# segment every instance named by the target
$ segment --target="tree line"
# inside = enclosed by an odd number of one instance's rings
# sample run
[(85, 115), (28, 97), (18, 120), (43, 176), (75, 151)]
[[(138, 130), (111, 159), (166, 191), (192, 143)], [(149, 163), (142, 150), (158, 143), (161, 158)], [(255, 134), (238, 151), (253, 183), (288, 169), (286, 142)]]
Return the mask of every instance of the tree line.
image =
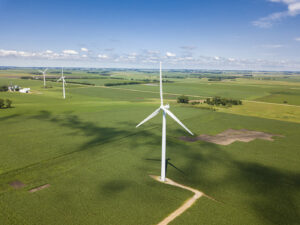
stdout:
[[(209, 105), (222, 106), (227, 106), (231, 107), (233, 105), (242, 105), (242, 101), (240, 100), (224, 98), (216, 96), (217, 97), (208, 98), (203, 102)], [(177, 103), (180, 103), (189, 104), (190, 101), (189, 100), (188, 96), (182, 95), (177, 98)], [(193, 105), (202, 103), (199, 101), (193, 101), (191, 104)]]
[(2, 85), (4, 86), (0, 86), (0, 92), (4, 92), (8, 91), (8, 86), (6, 85)]
[(211, 98), (207, 98), (205, 102), (206, 103), (210, 105), (214, 105), (218, 106), (222, 105), (223, 106), (242, 105), (242, 101), (241, 100), (231, 99), (224, 98), (220, 97), (215, 97)]

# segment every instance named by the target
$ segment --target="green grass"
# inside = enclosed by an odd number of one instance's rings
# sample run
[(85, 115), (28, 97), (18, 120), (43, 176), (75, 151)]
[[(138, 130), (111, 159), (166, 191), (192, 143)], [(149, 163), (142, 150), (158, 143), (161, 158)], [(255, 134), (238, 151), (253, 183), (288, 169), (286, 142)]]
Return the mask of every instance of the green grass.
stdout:
[(255, 117), (271, 119), (284, 121), (300, 123), (300, 108), (299, 106), (279, 104), (268, 103), (252, 101), (244, 101), (242, 105), (227, 107), (208, 106), (207, 104), (201, 104), (192, 106), (188, 104), (188, 107), (192, 107), (209, 110), (215, 110), (219, 112), (248, 116), (253, 116)]
[[(0, 110), (0, 224), (122, 224), (156, 224), (182, 204), (193, 193), (171, 186), (162, 184), (150, 178), (149, 174), (160, 175), (160, 161), (161, 141), (161, 117), (155, 118), (138, 129), (134, 126), (158, 107), (158, 94), (146, 92), (137, 92), (121, 89), (68, 85), (66, 101), (61, 98), (61, 84), (53, 82), (53, 88), (43, 89), (40, 81), (15, 80), (20, 84), (33, 88), (33, 94), (7, 93), (0, 93), (0, 98), (12, 98), (14, 108)], [(171, 102), (171, 109), (196, 135), (203, 134), (215, 135), (229, 128), (254, 130), (283, 135), (285, 137), (275, 137), (275, 141), (256, 140), (248, 143), (237, 142), (227, 146), (221, 146), (200, 141), (191, 143), (181, 141), (177, 138), (186, 134), (180, 127), (168, 118), (167, 123), (167, 155), (171, 163), (184, 172), (184, 174), (172, 167), (168, 167), (167, 176), (180, 183), (196, 188), (217, 200), (216, 201), (203, 197), (181, 216), (170, 224), (226, 224), (231, 225), (250, 224), (297, 224), (300, 220), (299, 210), (300, 198), (300, 168), (299, 137), (300, 125), (297, 121), (283, 122), (281, 118), (274, 120), (270, 115), (262, 116), (252, 113), (258, 105), (244, 105), (240, 113), (233, 112), (242, 108), (232, 107), (227, 112), (206, 110), (199, 108), (182, 106), (174, 103), (176, 96), (166, 96), (166, 102)], [(262, 87), (249, 86), (246, 90), (244, 85), (226, 84), (215, 84), (209, 85), (203, 81), (195, 83), (188, 81), (164, 85), (167, 91), (183, 94), (182, 92), (205, 94), (216, 92), (232, 96), (243, 93), (244, 97), (255, 98), (268, 92)], [(8, 183), (15, 180), (20, 180), (27, 185), (23, 188), (15, 190)], [(256, 108), (279, 116), (285, 113), (276, 108)], [(28, 193), (29, 189), (49, 183), (51, 187), (34, 193)], [(138, 89), (158, 92), (158, 87), (150, 87), (143, 85), (134, 85)], [(10, 80), (0, 79), (0, 85)], [(253, 103), (267, 107), (266, 103)]]
[(300, 97), (299, 99), (300, 91), (300, 87), (299, 90), (295, 89), (291, 91), (291, 90), (287, 92), (288, 91), (282, 92), (276, 92), (264, 97), (256, 99), (258, 101), (262, 101), (274, 103), (279, 103), (283, 104), (283, 103), (287, 104), (296, 105), (300, 105)]

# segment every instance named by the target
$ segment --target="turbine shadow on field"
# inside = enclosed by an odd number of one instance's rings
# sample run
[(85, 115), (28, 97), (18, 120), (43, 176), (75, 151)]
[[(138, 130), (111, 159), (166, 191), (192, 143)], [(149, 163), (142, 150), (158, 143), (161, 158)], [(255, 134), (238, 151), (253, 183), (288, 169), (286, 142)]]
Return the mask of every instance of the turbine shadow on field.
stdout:
[(130, 181), (119, 179), (121, 180), (113, 180), (103, 185), (101, 185), (101, 189), (103, 193), (103, 194), (108, 195), (116, 194), (121, 192), (130, 187), (132, 183)]
[(93, 138), (79, 147), (80, 150), (85, 150), (91, 147), (93, 147), (113, 140), (117, 140), (120, 136), (125, 137), (133, 133), (128, 131), (114, 128), (106, 127), (102, 127), (98, 126), (91, 122), (86, 121), (82, 121), (78, 116), (69, 114), (65, 115), (54, 116), (51, 112), (47, 111), (40, 111), (40, 114), (30, 118), (44, 120), (72, 129), (72, 133), (69, 134), (73, 136), (76, 135), (81, 135), (83, 134), (88, 137)]
[[(54, 115), (48, 111), (39, 111), (41, 112), (37, 115), (30, 117), (32, 119), (36, 119), (50, 122), (65, 127), (69, 128), (73, 131), (69, 135), (73, 136), (78, 135), (83, 135), (87, 137), (91, 137), (91, 140), (86, 142), (79, 146), (79, 150), (86, 150), (93, 147), (113, 141), (117, 141), (121, 139), (128, 138), (129, 142), (128, 144), (136, 147), (136, 141), (140, 139), (144, 141), (144, 145), (152, 145), (160, 142), (158, 137), (153, 132), (145, 130), (138, 130), (134, 128), (135, 124), (131, 123), (127, 123), (128, 126), (133, 128), (128, 130), (110, 127), (103, 127), (96, 125), (92, 122), (86, 121), (82, 121), (79, 117), (68, 112), (65, 114), (58, 115)], [(136, 137), (133, 139), (129, 138), (131, 135)], [(144, 137), (148, 137), (145, 140)]]
[(15, 114), (11, 115), (2, 117), (0, 117), (0, 121), (5, 121), (10, 119), (15, 118), (20, 116), (20, 114)]
[[(168, 158), (166, 160), (166, 174), (167, 176), (168, 167), (169, 165), (174, 168), (182, 174), (185, 175), (184, 171), (183, 171), (177, 167), (172, 163), (169, 161), (172, 159)], [(161, 159), (156, 159), (146, 158), (145, 160), (151, 161), (155, 161), (161, 163)]]
[[(300, 187), (300, 174), (288, 172), (254, 162), (247, 162), (236, 160), (222, 148), (215, 144), (203, 142), (194, 144), (199, 146), (199, 152), (191, 151), (181, 151), (177, 153), (186, 159), (186, 164), (184, 170), (190, 175), (184, 180), (192, 186), (196, 185), (207, 194), (212, 196), (225, 204), (235, 204), (232, 200), (231, 196), (237, 195), (246, 196), (253, 196), (250, 198), (246, 198), (240, 197), (238, 201), (241, 201), (244, 206), (250, 208), (263, 221), (268, 221), (273, 224), (297, 224), (300, 220), (299, 207), (295, 198)], [(213, 194), (220, 192), (220, 189), (227, 190), (226, 192), (219, 195)], [(197, 174), (192, 172), (197, 170)], [(235, 201), (237, 201), (237, 197), (234, 197)], [(239, 192), (246, 193), (241, 195)], [(182, 180), (182, 177), (177, 178)]]

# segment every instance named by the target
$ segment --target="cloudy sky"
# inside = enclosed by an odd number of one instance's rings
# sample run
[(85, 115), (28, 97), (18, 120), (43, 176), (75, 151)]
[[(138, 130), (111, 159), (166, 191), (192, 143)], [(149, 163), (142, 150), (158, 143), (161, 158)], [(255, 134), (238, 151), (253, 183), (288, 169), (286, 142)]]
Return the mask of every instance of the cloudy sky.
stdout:
[(0, 0), (0, 66), (60, 66), (83, 67), (118, 67), (141, 68), (157, 68), (159, 60), (163, 62), (165, 68), (224, 69), (282, 70), (300, 70), (300, 0), (221, 0), (210, 1), (188, 0), (100, 0), (96, 1), (86, 0), (61, 1), (55, 0)]

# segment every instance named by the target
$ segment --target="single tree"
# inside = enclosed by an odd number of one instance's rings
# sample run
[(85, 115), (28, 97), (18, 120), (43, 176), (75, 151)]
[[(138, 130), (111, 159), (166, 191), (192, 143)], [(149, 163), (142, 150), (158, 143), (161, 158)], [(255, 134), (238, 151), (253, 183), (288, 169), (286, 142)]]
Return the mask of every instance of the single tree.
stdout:
[(11, 108), (12, 102), (12, 100), (8, 99), (6, 99), (6, 106), (7, 108)]
[(188, 96), (181, 95), (183, 96), (179, 96), (177, 99), (178, 104), (179, 103), (183, 103), (188, 104), (189, 102), (189, 100)]
[(8, 86), (6, 85), (4, 85), (0, 87), (0, 91), (3, 92), (9, 91), (8, 90)]

